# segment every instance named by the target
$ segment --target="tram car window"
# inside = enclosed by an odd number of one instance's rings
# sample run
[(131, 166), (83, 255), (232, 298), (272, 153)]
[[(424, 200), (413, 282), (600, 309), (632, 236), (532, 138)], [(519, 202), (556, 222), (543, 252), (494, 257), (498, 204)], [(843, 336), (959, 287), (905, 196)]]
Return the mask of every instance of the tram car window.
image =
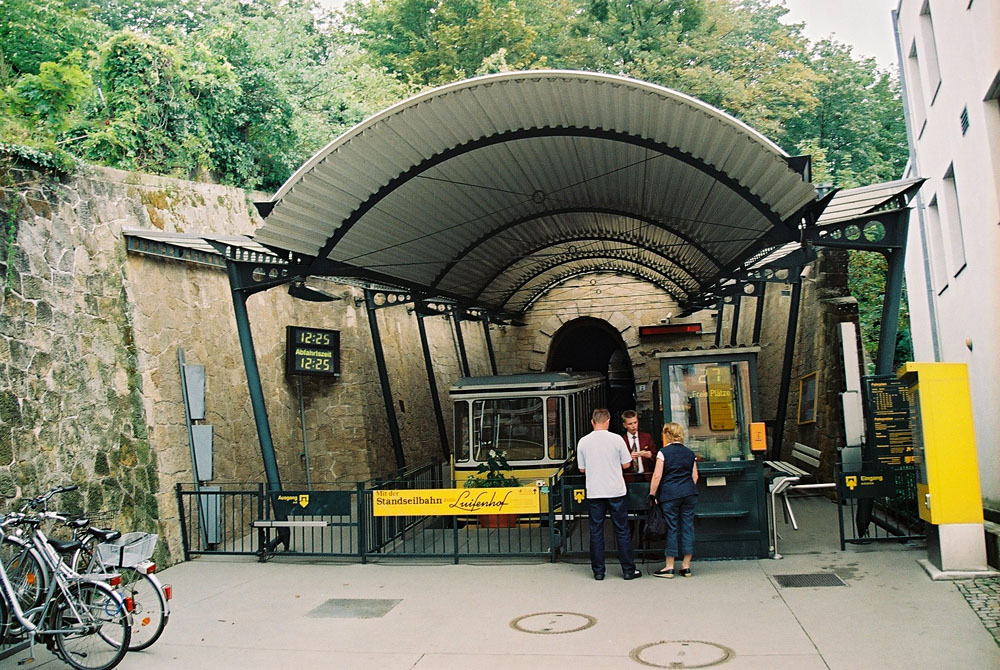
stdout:
[(599, 373), (565, 373), (550, 372), (462, 378), (448, 391), (454, 403), (455, 440), (453, 477), (458, 487), (463, 486), (465, 479), (475, 474), (491, 449), (501, 452), (511, 466), (511, 475), (525, 482), (547, 478), (573, 458), (577, 441), (591, 430), (590, 419), (593, 410), (604, 402), (606, 381)]

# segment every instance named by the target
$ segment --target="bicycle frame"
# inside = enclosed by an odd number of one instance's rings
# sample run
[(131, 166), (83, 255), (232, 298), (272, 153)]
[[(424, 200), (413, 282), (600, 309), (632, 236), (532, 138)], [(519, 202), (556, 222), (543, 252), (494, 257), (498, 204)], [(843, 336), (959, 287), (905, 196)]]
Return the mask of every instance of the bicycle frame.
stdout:
[[(81, 612), (71, 591), (73, 583), (104, 583), (106, 575), (81, 575), (74, 572), (60, 560), (57, 552), (48, 543), (44, 535), (37, 526), (38, 520), (25, 520), (33, 527), (30, 536), (30, 543), (44, 562), (43, 569), (49, 570), (49, 584), (41, 604), (24, 612), (21, 607), (14, 588), (9, 578), (4, 565), (0, 560), (0, 584), (9, 609), (8, 615), (17, 620), (25, 629), (32, 649), (36, 637), (43, 635), (72, 634), (87, 627), (88, 617)], [(79, 625), (68, 628), (53, 628), (48, 625), (53, 607), (57, 600), (66, 603)], [(113, 601), (117, 611), (127, 610), (124, 599), (109, 587), (107, 593)], [(0, 524), (0, 541), (8, 534), (3, 530), (8, 521)], [(57, 593), (62, 595), (62, 600), (58, 598)]]

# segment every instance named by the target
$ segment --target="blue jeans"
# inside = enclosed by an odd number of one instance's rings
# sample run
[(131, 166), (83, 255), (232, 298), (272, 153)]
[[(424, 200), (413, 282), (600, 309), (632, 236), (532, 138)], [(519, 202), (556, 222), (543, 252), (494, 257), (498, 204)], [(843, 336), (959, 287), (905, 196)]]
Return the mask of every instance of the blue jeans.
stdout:
[(661, 508), (665, 518), (666, 524), (665, 556), (679, 557), (694, 553), (694, 509), (698, 498), (697, 494), (660, 502)]
[(604, 524), (605, 517), (609, 509), (613, 523), (617, 547), (618, 556), (624, 575), (635, 571), (632, 543), (627, 521), (628, 514), (626, 496), (615, 498), (600, 498), (588, 499), (589, 505), (590, 552), (592, 569), (594, 573), (603, 575), (605, 571)]

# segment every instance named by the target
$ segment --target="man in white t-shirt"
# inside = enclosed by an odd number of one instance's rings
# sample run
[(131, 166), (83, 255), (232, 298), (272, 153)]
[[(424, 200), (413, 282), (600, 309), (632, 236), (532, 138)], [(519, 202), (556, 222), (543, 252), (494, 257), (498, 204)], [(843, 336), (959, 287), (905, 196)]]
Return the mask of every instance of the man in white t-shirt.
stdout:
[(619, 559), (625, 580), (640, 578), (642, 574), (635, 566), (631, 538), (627, 523), (627, 490), (622, 471), (631, 465), (632, 459), (626, 444), (619, 435), (609, 432), (610, 414), (607, 409), (595, 409), (592, 416), (593, 432), (580, 439), (577, 449), (578, 469), (586, 475), (586, 492), (589, 505), (590, 555), (595, 580), (603, 580), (605, 575), (604, 520), (609, 509), (614, 526)]

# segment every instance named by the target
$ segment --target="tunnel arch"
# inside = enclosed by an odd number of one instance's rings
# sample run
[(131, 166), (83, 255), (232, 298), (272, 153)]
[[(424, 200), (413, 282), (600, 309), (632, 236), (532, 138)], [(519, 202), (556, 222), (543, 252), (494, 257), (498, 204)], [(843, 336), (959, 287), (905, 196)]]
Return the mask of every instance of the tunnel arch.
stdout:
[(636, 403), (634, 371), (627, 345), (618, 329), (606, 320), (590, 317), (580, 317), (563, 324), (552, 337), (545, 369), (549, 371), (593, 371), (603, 373), (607, 379), (607, 404), (612, 416), (612, 430), (616, 429), (621, 412), (635, 408)]

